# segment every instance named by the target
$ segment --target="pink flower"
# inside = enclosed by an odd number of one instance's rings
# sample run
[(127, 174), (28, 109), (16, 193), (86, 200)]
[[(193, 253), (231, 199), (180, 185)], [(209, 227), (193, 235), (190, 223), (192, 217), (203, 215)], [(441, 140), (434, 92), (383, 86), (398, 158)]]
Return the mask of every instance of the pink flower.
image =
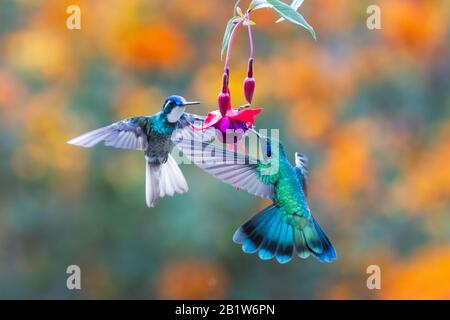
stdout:
[(222, 134), (217, 137), (223, 142), (227, 141), (227, 134), (235, 134), (237, 139), (233, 140), (239, 140), (246, 131), (250, 128), (252, 128), (256, 116), (264, 110), (260, 108), (255, 108), (251, 109), (229, 109), (223, 117), (221, 111), (217, 110), (209, 112), (202, 126), (198, 127), (193, 125), (192, 127), (196, 130), (201, 131), (213, 127)]
[(228, 86), (229, 72), (227, 69), (223, 76), (223, 82), (222, 91), (218, 97), (218, 105), (219, 109), (208, 113), (208, 114), (203, 124), (199, 127), (192, 125), (194, 130), (202, 131), (212, 127), (219, 131), (217, 137), (223, 142), (234, 141), (235, 143), (241, 139), (243, 134), (250, 128), (252, 128), (256, 116), (264, 110), (260, 108), (247, 108), (233, 109), (231, 106), (231, 99), (229, 87)]
[(244, 81), (244, 92), (247, 102), (251, 105), (252, 101), (255, 89), (256, 83), (255, 79), (253, 77), (253, 58), (249, 58), (248, 71), (248, 75), (246, 79)]

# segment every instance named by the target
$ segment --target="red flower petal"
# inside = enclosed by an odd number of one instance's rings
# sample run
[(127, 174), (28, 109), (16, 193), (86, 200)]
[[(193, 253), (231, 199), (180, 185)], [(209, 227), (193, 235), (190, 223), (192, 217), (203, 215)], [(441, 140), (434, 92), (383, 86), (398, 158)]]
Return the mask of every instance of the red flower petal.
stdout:
[[(252, 127), (256, 116), (264, 110), (261, 108), (254, 108), (252, 109), (245, 109), (241, 110), (237, 109), (232, 109), (228, 110), (225, 116), (234, 122), (241, 122), (246, 124), (250, 128)], [(216, 127), (220, 122), (223, 118), (219, 110), (214, 110), (216, 111), (209, 112), (202, 126), (198, 127), (192, 125), (192, 128), (195, 130), (201, 131), (209, 128), (213, 126)], [(230, 129), (233, 129), (233, 126), (230, 125)]]
[(219, 111), (218, 110), (214, 110), (216, 111), (209, 112), (203, 124), (200, 126), (199, 127), (192, 125), (192, 128), (195, 130), (201, 131), (209, 128), (219, 122), (222, 118), (222, 117)]
[(229, 116), (231, 120), (239, 121), (249, 123), (250, 127), (252, 126), (256, 116), (264, 110), (261, 108), (256, 108), (254, 109), (245, 109), (233, 114), (232, 116), (231, 112)]

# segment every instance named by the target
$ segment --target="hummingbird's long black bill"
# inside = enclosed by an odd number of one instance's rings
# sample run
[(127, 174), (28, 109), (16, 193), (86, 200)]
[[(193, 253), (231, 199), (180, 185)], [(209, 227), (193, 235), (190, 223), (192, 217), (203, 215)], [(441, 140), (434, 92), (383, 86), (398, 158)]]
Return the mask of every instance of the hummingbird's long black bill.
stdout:
[(201, 103), (202, 102), (196, 101), (192, 101), (190, 102), (186, 102), (182, 105), (184, 106), (197, 105)]

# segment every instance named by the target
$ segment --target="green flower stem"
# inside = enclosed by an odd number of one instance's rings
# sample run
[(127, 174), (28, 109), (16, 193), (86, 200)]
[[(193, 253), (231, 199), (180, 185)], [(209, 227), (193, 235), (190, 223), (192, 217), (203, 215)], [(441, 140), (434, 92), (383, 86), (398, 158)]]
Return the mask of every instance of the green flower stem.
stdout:
[[(247, 11), (245, 15), (240, 19), (237, 20), (234, 26), (229, 39), (224, 68), (225, 72), (229, 68), (229, 64), (231, 53), (232, 43), (233, 43), (236, 32), (236, 31), (239, 27), (245, 20), (249, 19), (250, 15), (250, 11)], [(252, 33), (251, 25), (249, 23), (248, 27), (248, 31), (250, 50), (250, 58), (253, 59), (254, 55), (254, 49)]]
[(231, 33), (227, 50), (226, 58), (225, 60), (224, 71), (226, 72), (227, 69), (229, 69), (229, 62), (230, 58), (231, 50), (232, 45), (236, 31), (241, 24), (242, 24), (245, 19), (245, 15), (244, 17), (238, 20), (237, 21)]

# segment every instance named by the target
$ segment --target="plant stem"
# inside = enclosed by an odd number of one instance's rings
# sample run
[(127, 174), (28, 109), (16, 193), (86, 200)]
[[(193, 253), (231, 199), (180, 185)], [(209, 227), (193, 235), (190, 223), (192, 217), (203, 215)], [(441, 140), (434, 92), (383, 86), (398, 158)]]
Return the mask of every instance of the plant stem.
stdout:
[[(240, 25), (246, 20), (250, 18), (250, 14), (251, 10), (247, 10), (247, 11), (244, 16), (240, 19), (236, 20), (236, 23), (232, 30), (228, 44), (226, 56), (224, 66), (224, 72), (228, 74), (229, 72), (229, 65), (231, 53), (232, 43), (233, 43), (236, 32)], [(249, 43), (250, 49), (250, 59), (254, 59), (254, 48), (252, 32), (251, 26), (249, 23), (248, 28)], [(236, 14), (237, 9), (239, 4), (240, 4), (241, 0), (237, 0), (234, 7), (233, 15)]]
[(250, 59), (253, 59), (254, 57), (254, 51), (253, 38), (252, 33), (251, 26), (249, 23), (248, 28), (249, 41), (250, 51)]
[(226, 71), (229, 67), (229, 63), (231, 50), (232, 45), (236, 31), (241, 24), (242, 24), (245, 19), (243, 18), (238, 20), (237, 21), (231, 33), (228, 45), (226, 57), (225, 62), (224, 69), (225, 73)]

